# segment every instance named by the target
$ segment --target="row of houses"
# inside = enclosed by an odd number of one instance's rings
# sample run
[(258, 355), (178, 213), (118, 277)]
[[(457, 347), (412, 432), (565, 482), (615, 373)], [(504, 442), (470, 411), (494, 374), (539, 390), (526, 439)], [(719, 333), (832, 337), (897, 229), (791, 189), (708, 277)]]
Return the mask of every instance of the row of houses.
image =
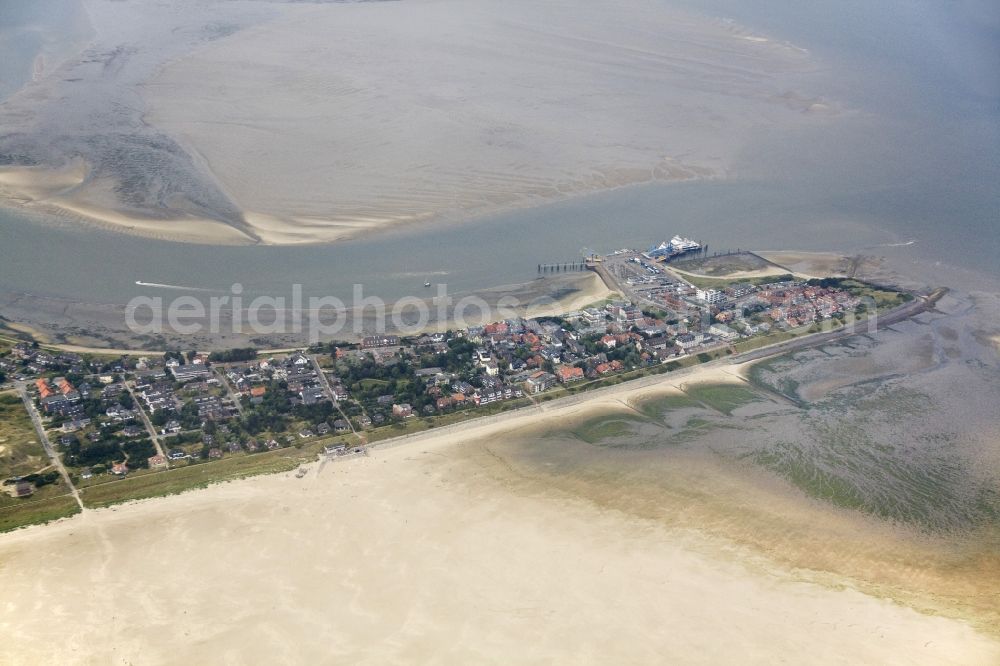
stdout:
[(291, 401), (307, 405), (330, 401), (311, 359), (306, 354), (296, 353), (280, 359), (267, 359), (246, 363), (240, 363), (227, 366), (225, 373), (227, 379), (239, 394), (249, 397), (252, 404), (260, 402), (266, 394), (268, 384), (277, 381), (285, 381)]
[(179, 403), (174, 394), (174, 387), (170, 382), (162, 381), (151, 383), (137, 383), (136, 388), (139, 396), (143, 401), (150, 414), (154, 414), (158, 411), (163, 410), (173, 411), (179, 407)]
[(56, 377), (50, 381), (43, 378), (36, 380), (36, 387), (38, 391), (39, 403), (47, 414), (61, 416), (65, 418), (72, 418), (82, 414), (82, 407), (78, 404), (81, 399), (81, 393), (64, 377)]

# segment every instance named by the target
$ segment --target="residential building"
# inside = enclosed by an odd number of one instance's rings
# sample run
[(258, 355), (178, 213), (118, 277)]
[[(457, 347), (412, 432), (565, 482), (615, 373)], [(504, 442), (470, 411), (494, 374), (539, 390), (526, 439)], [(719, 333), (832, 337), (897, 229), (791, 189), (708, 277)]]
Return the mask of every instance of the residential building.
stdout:
[(540, 370), (531, 374), (524, 383), (529, 393), (535, 394), (540, 393), (552, 387), (556, 384), (557, 378), (553, 374)]
[(411, 404), (407, 403), (402, 403), (400, 404), (393, 404), (392, 409), (392, 415), (397, 418), (407, 418), (413, 416)]
[(676, 337), (676, 345), (685, 350), (695, 347), (701, 343), (703, 339), (702, 334), (690, 333), (686, 333)]
[(566, 365), (563, 365), (556, 369), (555, 374), (559, 381), (564, 384), (584, 379), (584, 372), (582, 368), (574, 367)]
[(721, 303), (726, 300), (726, 296), (725, 292), (714, 289), (697, 289), (695, 295), (697, 299), (711, 305)]
[(211, 370), (203, 364), (189, 364), (187, 365), (174, 365), (169, 368), (171, 373), (176, 381), (183, 383), (194, 380), (203, 380), (210, 376)]
[(368, 349), (397, 346), (399, 345), (399, 340), (398, 336), (392, 335), (377, 335), (363, 338), (362, 343), (362, 349)]
[(709, 329), (709, 333), (726, 341), (730, 341), (739, 337), (738, 333), (727, 325), (720, 323), (714, 323)]

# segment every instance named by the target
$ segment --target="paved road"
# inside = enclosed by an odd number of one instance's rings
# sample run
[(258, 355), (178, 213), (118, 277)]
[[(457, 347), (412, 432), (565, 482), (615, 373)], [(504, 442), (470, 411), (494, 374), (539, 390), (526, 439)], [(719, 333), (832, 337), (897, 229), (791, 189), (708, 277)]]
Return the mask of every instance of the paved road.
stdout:
[(165, 457), (165, 453), (155, 428), (141, 405), (140, 398), (134, 393), (134, 388), (130, 383), (126, 382), (126, 388), (132, 398), (134, 404), (134, 408), (140, 413), (141, 418), (158, 454)]
[(24, 382), (16, 382), (17, 389), (32, 421), (42, 446), (52, 463), (61, 474), (71, 493), (81, 509), (85, 508), (77, 490), (73, 484), (68, 473), (59, 456), (51, 445), (39, 414), (28, 392)]
[(310, 359), (316, 372), (317, 372), (322, 386), (326, 394), (346, 422), (349, 426), (352, 432), (363, 446), (366, 442), (366, 438), (356, 431), (351, 420), (342, 409), (331, 387), (327, 378), (318, 362), (317, 355), (311, 355)]
[(241, 417), (245, 416), (244, 409), (239, 397), (233, 390), (227, 378), (221, 368), (213, 366), (213, 372), (225, 389), (229, 398), (234, 404)]

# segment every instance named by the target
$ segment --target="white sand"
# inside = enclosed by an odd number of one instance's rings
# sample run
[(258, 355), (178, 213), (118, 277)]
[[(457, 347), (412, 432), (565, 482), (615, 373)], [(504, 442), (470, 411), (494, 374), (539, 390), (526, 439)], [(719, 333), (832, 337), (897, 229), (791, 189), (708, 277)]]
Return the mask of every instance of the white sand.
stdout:
[[(76, 158), (57, 168), (8, 166), (0, 168), (0, 198), (26, 206), (48, 211), (63, 216), (69, 215), (85, 219), (96, 226), (117, 231), (123, 231), (146, 237), (187, 242), (218, 244), (243, 244), (250, 240), (248, 236), (233, 227), (217, 221), (191, 216), (170, 219), (141, 217), (120, 212), (114, 208), (113, 199), (106, 191), (109, 186), (97, 187), (91, 184), (83, 197), (78, 192), (83, 184), (88, 182), (88, 166), (82, 159)], [(104, 195), (97, 198), (99, 192)]]
[(80, 216), (103, 228), (118, 231), (123, 231), (136, 235), (163, 240), (224, 245), (233, 244), (243, 244), (248, 242), (248, 237), (233, 227), (217, 221), (193, 216), (167, 219), (141, 217), (119, 212), (109, 208), (86, 204), (73, 197), (56, 197), (44, 202), (57, 209)]
[(0, 167), (0, 196), (12, 198), (20, 198), (26, 201), (46, 200), (79, 186), (87, 177), (87, 166), (81, 159), (69, 160), (64, 166), (54, 168), (5, 166)]
[[(528, 490), (512, 469), (482, 453), (512, 426), (568, 418), (580, 410), (616, 404), (648, 389), (617, 389), (577, 405), (421, 437), (365, 458), (329, 465), (299, 481), (290, 474), (237, 482), (172, 497), (89, 513), (79, 518), (0, 537), (0, 629), (4, 636), (4, 661), (22, 663), (497, 663), (828, 663), (987, 664), (1000, 660), (1000, 645), (957, 621), (921, 615), (904, 607), (845, 588), (822, 587), (777, 570), (730, 544), (618, 514), (541, 488)], [(725, 372), (716, 368), (699, 377), (723, 378)]]
[[(571, 278), (563, 284), (572, 285), (572, 291), (556, 298), (541, 294), (535, 296), (529, 301), (512, 309), (516, 316), (527, 318), (536, 318), (550, 316), (560, 316), (584, 308), (612, 297), (620, 297), (621, 293), (609, 289), (597, 273), (587, 272)], [(504, 292), (512, 288), (501, 288), (482, 292), (487, 295)], [(527, 291), (518, 301), (523, 301), (528, 295)]]

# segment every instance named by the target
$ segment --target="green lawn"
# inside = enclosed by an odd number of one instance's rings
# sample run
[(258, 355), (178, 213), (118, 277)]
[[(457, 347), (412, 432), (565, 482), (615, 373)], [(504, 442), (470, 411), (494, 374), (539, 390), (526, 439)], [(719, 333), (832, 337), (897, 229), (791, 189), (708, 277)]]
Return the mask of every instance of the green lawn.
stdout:
[(785, 331), (775, 330), (763, 335), (755, 336), (751, 338), (734, 342), (733, 345), (739, 353), (746, 352), (766, 346), (789, 340), (808, 334), (809, 326)]
[(40, 498), (36, 495), (30, 498), (15, 500), (15, 504), (0, 507), (0, 533), (28, 525), (47, 522), (76, 514), (81, 511), (72, 496), (64, 494), (52, 497)]
[(389, 385), (389, 381), (373, 378), (360, 379), (359, 383), (364, 391), (369, 391), (385, 387)]

